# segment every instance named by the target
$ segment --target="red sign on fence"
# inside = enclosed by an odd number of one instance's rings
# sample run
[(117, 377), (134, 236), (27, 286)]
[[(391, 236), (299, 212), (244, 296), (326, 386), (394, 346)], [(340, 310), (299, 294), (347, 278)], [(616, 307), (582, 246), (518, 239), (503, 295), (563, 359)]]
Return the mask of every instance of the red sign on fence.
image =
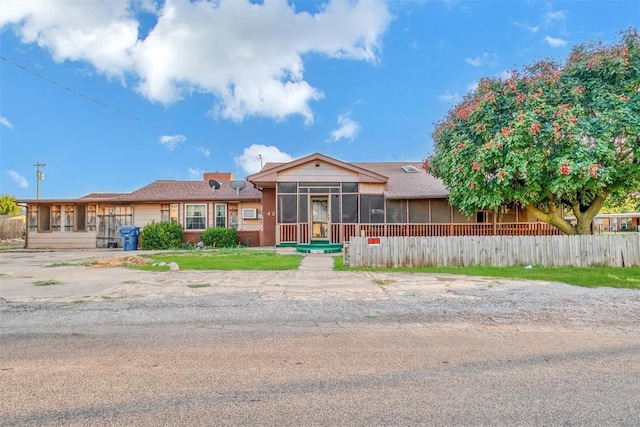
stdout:
[(378, 237), (369, 237), (367, 241), (368, 242), (368, 246), (380, 246), (380, 238)]

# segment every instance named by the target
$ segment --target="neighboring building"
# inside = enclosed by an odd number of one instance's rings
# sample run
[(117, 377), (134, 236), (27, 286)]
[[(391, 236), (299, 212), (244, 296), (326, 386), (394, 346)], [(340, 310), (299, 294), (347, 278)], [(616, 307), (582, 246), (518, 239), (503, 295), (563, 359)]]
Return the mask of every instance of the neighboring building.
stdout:
[(468, 218), (446, 201), (449, 193), (440, 180), (421, 169), (421, 162), (348, 163), (317, 153), (286, 163), (269, 163), (259, 172), (250, 176), (245, 180), (233, 181), (231, 173), (205, 173), (202, 181), (158, 180), (129, 194), (93, 193), (78, 199), (19, 200), (19, 204), (27, 205), (27, 248), (83, 248), (122, 247), (118, 228), (123, 225), (143, 227), (153, 221), (175, 221), (185, 229), (185, 241), (193, 243), (200, 241), (202, 233), (208, 227), (236, 227), (242, 243), (252, 246), (266, 246), (322, 242), (338, 244), (348, 241), (351, 236), (414, 236), (560, 234), (559, 230), (548, 224), (533, 220), (517, 206), (503, 208), (498, 212), (480, 211)]
[(203, 181), (158, 180), (131, 193), (118, 194), (110, 193), (93, 193), (78, 199), (54, 199), (20, 200), (19, 204), (27, 204), (27, 233), (25, 247), (30, 248), (91, 248), (122, 247), (119, 227), (125, 225), (143, 227), (151, 222), (174, 221), (180, 224), (185, 231), (185, 241), (193, 243), (200, 241), (202, 233), (208, 227), (237, 227), (241, 242), (253, 246), (259, 246), (261, 229), (260, 208), (261, 193), (245, 180), (233, 181), (231, 173), (204, 173)]
[[(593, 232), (597, 234), (612, 232), (619, 232), (640, 231), (640, 213), (636, 212), (632, 213), (619, 213), (597, 214), (593, 221)], [(575, 224), (576, 220), (575, 216), (568, 216), (564, 218), (570, 222)]]

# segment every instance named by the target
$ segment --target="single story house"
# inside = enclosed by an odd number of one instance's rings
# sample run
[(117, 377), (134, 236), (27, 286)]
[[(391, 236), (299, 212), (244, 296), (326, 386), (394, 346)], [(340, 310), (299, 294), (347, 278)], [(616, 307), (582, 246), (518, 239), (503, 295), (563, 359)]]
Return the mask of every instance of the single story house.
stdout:
[(527, 212), (516, 206), (507, 206), (495, 212), (479, 211), (469, 217), (448, 203), (448, 191), (441, 181), (421, 169), (422, 162), (346, 162), (318, 153), (285, 163), (268, 163), (259, 172), (235, 182), (230, 173), (205, 173), (201, 181), (158, 180), (129, 194), (93, 193), (78, 199), (19, 200), (27, 209), (27, 229), (26, 248), (87, 248), (121, 246), (118, 230), (121, 225), (144, 226), (153, 221), (175, 221), (184, 227), (186, 241), (196, 243), (205, 229), (211, 227), (237, 227), (241, 242), (254, 246), (293, 245), (315, 242), (342, 244), (352, 236), (527, 235), (561, 234), (556, 228), (528, 217)]
[(174, 221), (180, 224), (185, 232), (185, 241), (193, 243), (200, 241), (202, 233), (208, 227), (236, 227), (242, 242), (248, 245), (259, 246), (262, 227), (261, 214), (261, 192), (244, 180), (234, 180), (231, 173), (203, 173), (203, 181), (158, 180), (131, 193), (92, 193), (78, 199), (54, 199), (20, 200), (18, 203), (27, 205), (27, 231), (25, 244), (26, 248), (93, 248), (122, 247), (119, 227), (125, 225), (143, 227), (151, 222)]

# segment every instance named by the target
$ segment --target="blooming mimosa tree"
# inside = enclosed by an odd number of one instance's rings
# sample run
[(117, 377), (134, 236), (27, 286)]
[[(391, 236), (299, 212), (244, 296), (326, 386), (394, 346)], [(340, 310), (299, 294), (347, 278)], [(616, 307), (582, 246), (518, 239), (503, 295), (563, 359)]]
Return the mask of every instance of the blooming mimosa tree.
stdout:
[[(543, 60), (512, 74), (506, 79), (490, 78), (482, 79), (476, 88), (438, 124), (433, 134), (435, 152), (425, 165), (429, 172), (442, 179), (450, 191), (450, 202), (469, 215), (479, 210), (517, 204), (539, 220), (552, 224), (567, 234), (590, 234), (593, 219), (607, 198), (638, 190), (640, 182), (640, 37), (636, 31), (628, 30), (614, 45), (591, 44), (574, 47), (565, 65)], [(563, 219), (563, 212), (576, 216), (576, 226)]]

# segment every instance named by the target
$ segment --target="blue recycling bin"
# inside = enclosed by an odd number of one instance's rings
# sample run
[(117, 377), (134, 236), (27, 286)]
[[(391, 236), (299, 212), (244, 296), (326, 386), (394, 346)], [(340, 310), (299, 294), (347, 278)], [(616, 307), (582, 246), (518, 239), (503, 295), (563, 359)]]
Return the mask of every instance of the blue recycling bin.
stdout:
[(123, 247), (124, 251), (128, 251), (137, 250), (138, 241), (138, 237), (140, 228), (133, 226), (121, 226), (119, 230), (122, 240)]

